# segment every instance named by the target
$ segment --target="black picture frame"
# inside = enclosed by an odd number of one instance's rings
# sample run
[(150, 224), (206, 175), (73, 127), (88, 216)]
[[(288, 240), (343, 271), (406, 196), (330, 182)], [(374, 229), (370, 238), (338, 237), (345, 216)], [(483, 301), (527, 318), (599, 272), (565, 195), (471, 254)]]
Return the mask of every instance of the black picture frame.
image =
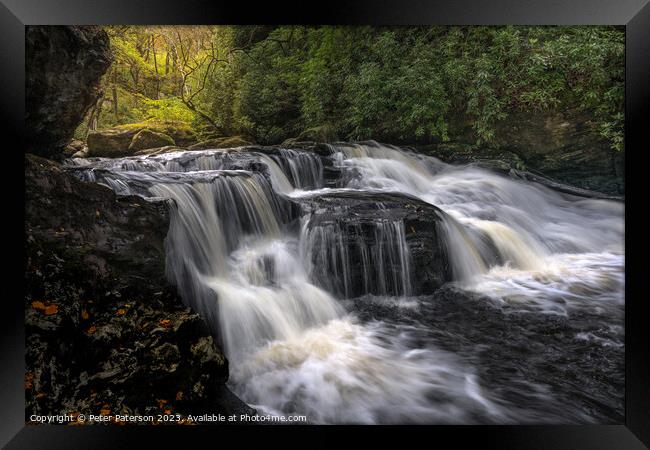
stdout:
[[(66, 1), (0, 0), (0, 105), (0, 119), (3, 169), (2, 174), (4, 248), (8, 246), (2, 304), (2, 363), (0, 367), (0, 405), (3, 419), (0, 423), (0, 444), (9, 448), (128, 448), (135, 438), (145, 438), (149, 447), (197, 444), (196, 440), (217, 437), (219, 445), (226, 445), (225, 433), (234, 434), (236, 445), (245, 444), (250, 438), (261, 437), (268, 443), (288, 431), (292, 441), (307, 445), (303, 438), (310, 435), (310, 446), (339, 445), (340, 440), (332, 431), (361, 432), (366, 439), (383, 441), (399, 431), (401, 445), (416, 445), (417, 441), (432, 443), (453, 442), (455, 446), (472, 442), (486, 448), (567, 449), (633, 449), (650, 447), (650, 343), (643, 286), (643, 272), (648, 266), (642, 259), (647, 238), (640, 220), (644, 214), (643, 168), (640, 157), (648, 147), (648, 130), (650, 111), (650, 0), (575, 0), (569, 3), (558, 0), (446, 0), (442, 1), (392, 0), (344, 2), (332, 1), (309, 6), (305, 2), (255, 3), (191, 0), (72, 0)], [(251, 434), (238, 427), (214, 426), (182, 427), (112, 426), (72, 427), (58, 426), (24, 426), (24, 317), (22, 284), (15, 280), (23, 279), (24, 193), (23, 147), (24, 119), (24, 34), (26, 25), (119, 24), (337, 24), (408, 25), (444, 24), (453, 25), (623, 25), (626, 31), (626, 215), (626, 361), (625, 426), (492, 426), (266, 427)]]

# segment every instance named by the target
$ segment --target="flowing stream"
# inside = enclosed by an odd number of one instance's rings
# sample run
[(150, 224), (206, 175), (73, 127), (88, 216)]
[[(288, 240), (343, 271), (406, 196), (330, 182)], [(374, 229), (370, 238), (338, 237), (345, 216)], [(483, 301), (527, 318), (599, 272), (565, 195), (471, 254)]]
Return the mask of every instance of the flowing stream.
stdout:
[[(391, 146), (371, 142), (332, 145), (324, 156), (298, 149), (250, 148), (181, 152), (116, 159), (73, 159), (68, 166), (82, 179), (107, 185), (119, 194), (171, 199), (171, 225), (166, 243), (168, 276), (188, 303), (205, 318), (221, 341), (231, 366), (230, 388), (263, 414), (305, 414), (309, 423), (617, 423), (623, 419), (624, 204), (618, 202), (575, 197), (471, 166), (454, 166)], [(391, 208), (378, 200), (372, 224), (315, 220), (328, 212), (313, 202), (326, 197), (350, 218), (360, 214), (346, 199), (389, 193), (402, 195), (406, 202), (420, 201), (444, 211), (436, 229), (448, 257), (449, 281), (435, 292), (419, 293), (413, 275), (424, 269), (415, 265), (404, 222), (389, 215)]]

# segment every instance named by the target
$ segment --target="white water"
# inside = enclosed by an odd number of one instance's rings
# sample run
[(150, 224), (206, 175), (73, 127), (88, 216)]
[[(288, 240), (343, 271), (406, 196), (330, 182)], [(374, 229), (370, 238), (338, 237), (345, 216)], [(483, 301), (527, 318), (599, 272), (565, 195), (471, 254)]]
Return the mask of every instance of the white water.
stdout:
[[(624, 206), (619, 202), (581, 198), (558, 193), (540, 185), (513, 180), (479, 168), (447, 165), (438, 160), (404, 152), (396, 148), (369, 143), (344, 145), (332, 148), (341, 166), (358, 174), (347, 186), (356, 188), (408, 193), (443, 209), (452, 219), (444, 224), (453, 269), (456, 279), (464, 288), (486, 294), (502, 300), (517, 302), (518, 306), (558, 312), (557, 301), (572, 304), (588, 302), (595, 297), (605, 297), (619, 303), (623, 301), (624, 245)], [(492, 251), (485, 238), (496, 249), (501, 264), (489, 264)]]
[[(331, 191), (323, 188), (322, 164), (311, 155), (289, 150), (273, 157), (259, 153), (252, 158), (268, 167), (268, 179), (247, 169), (250, 162), (241, 152), (207, 151), (191, 155), (180, 153), (116, 160), (96, 160), (88, 165), (108, 172), (84, 172), (84, 178), (106, 184), (120, 193), (136, 193), (175, 200), (166, 254), (169, 278), (177, 284), (184, 298), (210, 322), (220, 334), (231, 363), (231, 386), (241, 398), (263, 411), (275, 414), (306, 414), (311, 423), (502, 423), (546, 420), (543, 416), (518, 408), (482, 388), (473, 368), (456, 355), (438, 349), (434, 342), (417, 343), (412, 330), (381, 321), (362, 323), (333, 296), (348, 296), (350, 280), (347, 250), (337, 243), (338, 230), (303, 226), (300, 233), (290, 232), (283, 224), (291, 220), (277, 194), (299, 197)], [(449, 216), (443, 223), (454, 274), (462, 288), (486, 294), (511, 307), (510, 311), (568, 315), (573, 308), (596, 309), (623, 302), (623, 207), (620, 203), (571, 197), (474, 168), (451, 166), (386, 146), (371, 144), (332, 147), (334, 162), (348, 172), (346, 190), (374, 190), (407, 193), (442, 208)], [(411, 267), (400, 221), (378, 223), (375, 251), (360, 244), (365, 292), (372, 285), (381, 296), (394, 287), (403, 298), (379, 297), (379, 302), (410, 308), (418, 300), (409, 300)], [(318, 268), (328, 266), (343, 269), (320, 289), (314, 283)], [(397, 270), (389, 274), (382, 266), (387, 259)], [(312, 251), (320, 255), (321, 263), (313, 267)]]

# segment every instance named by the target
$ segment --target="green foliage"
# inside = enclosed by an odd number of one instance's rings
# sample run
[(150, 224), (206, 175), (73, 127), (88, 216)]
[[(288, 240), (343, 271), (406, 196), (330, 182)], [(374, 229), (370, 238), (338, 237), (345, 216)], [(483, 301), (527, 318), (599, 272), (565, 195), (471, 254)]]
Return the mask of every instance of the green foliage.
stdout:
[(325, 126), (342, 139), (375, 139), (399, 143), (433, 143), (462, 138), (477, 145), (494, 143), (499, 125), (518, 112), (580, 114), (591, 118), (588, 131), (605, 139), (614, 150), (623, 150), (624, 34), (620, 28), (580, 26), (560, 27), (481, 26), (389, 27), (220, 26), (214, 27), (108, 27), (116, 61), (104, 79), (104, 106), (99, 113), (99, 128), (149, 119), (175, 121), (191, 124), (207, 136), (246, 135), (261, 143), (275, 143), (299, 136), (303, 131)]
[(193, 123), (196, 119), (196, 114), (190, 110), (180, 101), (178, 97), (170, 97), (159, 99), (152, 99), (141, 96), (141, 102), (136, 106), (132, 112), (134, 117), (157, 120), (158, 121), (167, 121), (173, 123)]

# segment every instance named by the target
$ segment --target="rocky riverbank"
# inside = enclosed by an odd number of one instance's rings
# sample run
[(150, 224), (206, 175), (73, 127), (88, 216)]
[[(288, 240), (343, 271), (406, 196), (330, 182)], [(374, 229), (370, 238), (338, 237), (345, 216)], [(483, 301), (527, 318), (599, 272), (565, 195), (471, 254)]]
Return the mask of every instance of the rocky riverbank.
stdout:
[(26, 357), (26, 415), (70, 413), (95, 414), (150, 414), (168, 411), (181, 414), (251, 412), (250, 408), (237, 399), (225, 386), (228, 376), (228, 362), (217, 346), (201, 318), (185, 306), (165, 277), (164, 241), (169, 224), (167, 204), (134, 197), (117, 198), (111, 190), (99, 185), (81, 182), (61, 169), (57, 163), (33, 156), (25, 158), (26, 195), (25, 241), (26, 259), (25, 275)]

